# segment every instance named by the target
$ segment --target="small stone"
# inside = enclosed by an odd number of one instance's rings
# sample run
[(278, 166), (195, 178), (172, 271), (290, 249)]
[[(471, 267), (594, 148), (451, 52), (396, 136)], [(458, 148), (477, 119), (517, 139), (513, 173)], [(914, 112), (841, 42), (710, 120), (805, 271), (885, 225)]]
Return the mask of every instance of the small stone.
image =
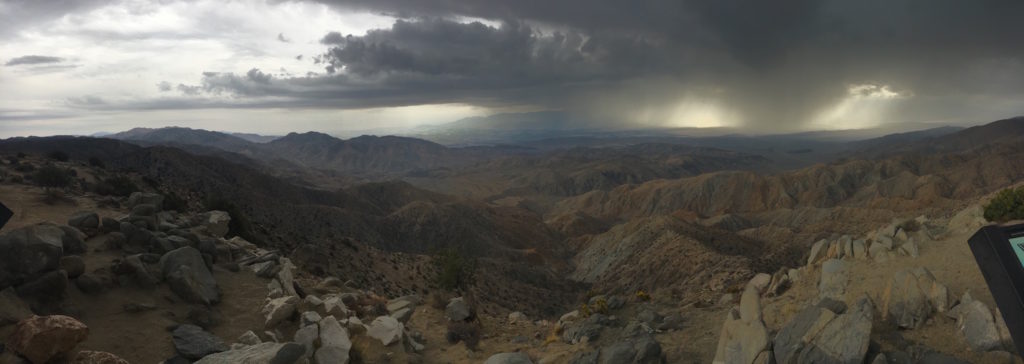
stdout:
[(183, 324), (173, 331), (173, 339), (176, 351), (182, 356), (189, 359), (199, 359), (211, 354), (229, 350), (229, 347), (219, 338), (197, 326), (188, 324)]

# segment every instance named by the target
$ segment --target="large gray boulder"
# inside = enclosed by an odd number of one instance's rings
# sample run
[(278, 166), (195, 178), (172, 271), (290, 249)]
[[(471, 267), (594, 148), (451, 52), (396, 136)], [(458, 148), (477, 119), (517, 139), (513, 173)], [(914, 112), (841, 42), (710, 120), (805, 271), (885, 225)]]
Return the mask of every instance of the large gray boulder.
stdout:
[(349, 361), (349, 354), (352, 344), (347, 330), (340, 325), (336, 318), (332, 316), (328, 316), (319, 322), (320, 332), (320, 348), (316, 350), (314, 357), (317, 363), (330, 363), (347, 364)]
[(809, 307), (800, 312), (789, 322), (781, 328), (774, 339), (773, 344), (775, 361), (780, 364), (806, 364), (815, 363), (828, 364), (863, 363), (868, 349), (874, 309), (869, 299), (863, 296), (852, 307), (841, 314), (831, 311), (842, 307), (834, 302), (825, 301), (815, 306)]
[(367, 335), (380, 341), (384, 346), (388, 346), (401, 340), (404, 329), (404, 325), (394, 318), (389, 316), (379, 316), (372, 322), (367, 330)]
[(947, 287), (936, 281), (934, 277), (927, 269), (919, 268), (897, 272), (891, 277), (881, 297), (882, 303), (881, 312), (884, 318), (892, 321), (902, 328), (920, 328), (935, 311), (943, 312), (949, 309), (950, 300)]
[(254, 364), (258, 363), (281, 364), (294, 364), (304, 360), (305, 349), (302, 345), (295, 343), (285, 343), (266, 342), (255, 345), (244, 346), (236, 349), (213, 354), (206, 356), (194, 363), (197, 364)]
[(533, 364), (529, 357), (526, 353), (520, 352), (515, 352), (513, 353), (501, 353), (493, 355), (486, 360), (483, 364)]
[(272, 330), (278, 326), (278, 324), (295, 314), (299, 300), (296, 296), (285, 296), (269, 300), (265, 305), (261, 311), (265, 317), (265, 323), (264, 328), (268, 330)]
[(32, 279), (43, 273), (57, 269), (64, 250), (63, 238), (65, 233), (59, 227), (52, 225), (35, 225), (16, 229), (0, 235), (0, 289), (19, 284)]
[(193, 303), (200, 303), (208, 305), (214, 304), (220, 301), (220, 290), (215, 279), (207, 267), (199, 251), (191, 247), (183, 247), (164, 254), (160, 259), (159, 265), (166, 281), (174, 293), (186, 301)]
[(197, 326), (188, 324), (184, 324), (177, 327), (172, 334), (175, 348), (179, 355), (186, 358), (195, 360), (211, 354), (225, 351), (229, 349), (228, 347), (221, 339)]
[(827, 253), (828, 246), (828, 242), (823, 239), (813, 244), (807, 261), (807, 265), (810, 265), (823, 261)]
[(992, 313), (984, 302), (973, 300), (966, 303), (962, 303), (957, 309), (958, 314), (957, 323), (957, 328), (973, 351), (984, 352), (1001, 348), (1003, 344)]

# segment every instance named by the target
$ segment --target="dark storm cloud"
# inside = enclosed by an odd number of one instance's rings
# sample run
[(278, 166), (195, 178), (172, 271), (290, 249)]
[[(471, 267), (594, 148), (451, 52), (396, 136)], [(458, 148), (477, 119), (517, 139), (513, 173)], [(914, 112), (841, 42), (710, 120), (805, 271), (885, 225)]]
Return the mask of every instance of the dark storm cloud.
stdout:
[[(354, 35), (328, 32), (320, 40), (325, 52), (310, 59), (323, 66), (326, 74), (278, 78), (254, 69), (245, 74), (206, 73), (198, 85), (178, 86), (187, 95), (207, 94), (260, 99), (252, 105), (263, 105), (267, 98), (300, 106), (349, 108), (457, 102), (486, 106), (536, 106), (544, 108), (572, 108), (621, 116), (671, 108), (683, 99), (713, 100), (741, 116), (749, 128), (800, 128), (823, 111), (849, 98), (874, 97), (848, 90), (851, 85), (889, 86), (899, 96), (894, 104), (900, 118), (917, 121), (941, 119), (980, 110), (1011, 110), (1024, 93), (1024, 48), (1017, 45), (1024, 36), (1018, 17), (1024, 13), (1024, 2), (1007, 0), (956, 1), (952, 0), (804, 0), (782, 1), (660, 0), (638, 1), (606, 0), (462, 0), (320, 0), (340, 10), (366, 10), (400, 17), (391, 27)], [(467, 17), (487, 20), (487, 24), (465, 21)]]
[(65, 59), (58, 57), (49, 56), (33, 55), (26, 55), (19, 57), (13, 58), (6, 62), (4, 66), (31, 65), (59, 63)]

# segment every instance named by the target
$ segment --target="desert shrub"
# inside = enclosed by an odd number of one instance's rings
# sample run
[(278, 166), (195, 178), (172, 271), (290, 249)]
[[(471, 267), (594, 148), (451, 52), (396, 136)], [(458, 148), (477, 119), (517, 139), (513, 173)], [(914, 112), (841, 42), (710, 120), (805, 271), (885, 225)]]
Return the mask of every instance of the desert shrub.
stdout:
[(651, 299), (650, 295), (644, 290), (641, 289), (636, 292), (635, 295), (638, 300), (646, 302), (646, 301), (650, 301)]
[(66, 188), (70, 186), (73, 179), (69, 170), (60, 168), (55, 166), (45, 166), (34, 173), (32, 177), (33, 181), (38, 185), (47, 189)]
[(989, 221), (998, 222), (1002, 222), (1019, 219), (1024, 219), (1024, 187), (1005, 189), (999, 192), (988, 204), (984, 206), (984, 218)]
[(462, 341), (468, 349), (476, 351), (481, 338), (481, 328), (478, 322), (450, 322), (447, 329), (446, 338), (451, 345)]
[(24, 178), (20, 175), (11, 175), (8, 179), (9, 182), (13, 183), (20, 184), (24, 182)]
[(46, 189), (42, 198), (42, 202), (48, 205), (54, 205), (59, 203), (63, 203), (74, 204), (75, 202), (71, 198), (67, 197), (63, 190), (56, 189)]
[(100, 159), (96, 157), (90, 157), (88, 161), (89, 165), (93, 167), (101, 168), (101, 169), (105, 168), (105, 163)]
[(434, 291), (436, 292), (431, 293), (429, 297), (430, 306), (436, 309), (440, 310), (444, 310), (447, 306), (449, 300), (447, 296), (440, 292)]
[(455, 248), (448, 248), (434, 255), (432, 262), (435, 267), (436, 271), (435, 281), (441, 288), (449, 290), (460, 289), (465, 289), (473, 282), (476, 266), (476, 262), (473, 258), (465, 256)]
[(47, 154), (47, 157), (54, 160), (58, 161), (65, 162), (69, 160), (69, 155), (66, 153), (62, 151), (54, 151)]
[(899, 225), (899, 228), (907, 232), (915, 232), (920, 231), (921, 225), (916, 219), (910, 219), (903, 222)]
[(135, 192), (139, 191), (139, 189), (129, 177), (123, 175), (119, 175), (104, 179), (95, 185), (94, 190), (96, 194), (107, 196), (128, 196)]

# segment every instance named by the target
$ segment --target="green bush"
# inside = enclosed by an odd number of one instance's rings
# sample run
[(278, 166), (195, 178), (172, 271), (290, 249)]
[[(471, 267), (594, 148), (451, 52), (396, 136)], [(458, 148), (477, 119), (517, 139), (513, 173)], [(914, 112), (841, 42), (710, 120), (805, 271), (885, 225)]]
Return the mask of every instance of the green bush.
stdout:
[(984, 207), (984, 218), (989, 221), (996, 222), (1003, 222), (1011, 220), (1024, 219), (1024, 187), (1003, 189)]
[(60, 168), (53, 166), (46, 166), (36, 171), (33, 175), (33, 181), (38, 185), (48, 189), (57, 188), (66, 188), (70, 186), (73, 179), (73, 177), (69, 170)]
[(434, 255), (432, 262), (436, 269), (436, 282), (442, 289), (452, 290), (457, 288), (464, 289), (468, 287), (473, 281), (476, 268), (476, 262), (473, 258), (464, 256), (457, 250), (453, 248), (448, 248)]

